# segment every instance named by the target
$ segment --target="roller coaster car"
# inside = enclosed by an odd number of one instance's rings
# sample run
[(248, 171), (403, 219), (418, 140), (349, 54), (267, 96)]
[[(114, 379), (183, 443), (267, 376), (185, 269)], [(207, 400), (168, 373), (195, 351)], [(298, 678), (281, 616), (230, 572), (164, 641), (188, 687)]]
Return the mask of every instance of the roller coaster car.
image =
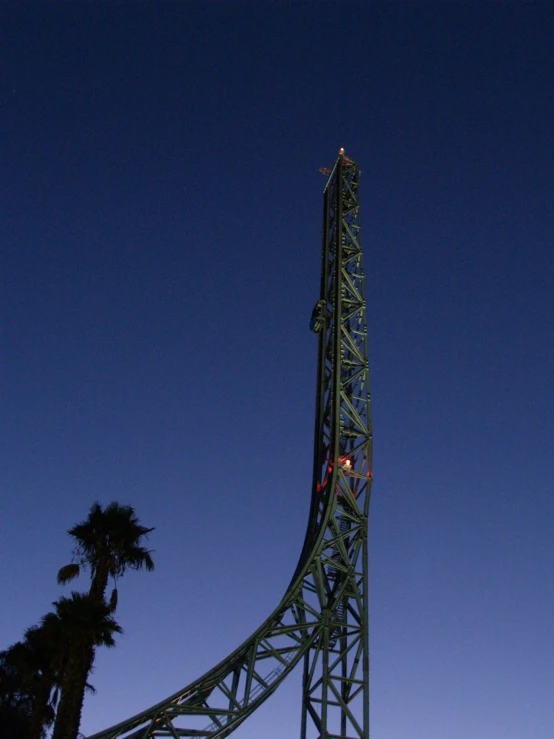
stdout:
[(321, 331), (325, 318), (325, 300), (318, 300), (315, 305), (311, 315), (310, 324), (310, 328), (313, 332), (318, 333)]

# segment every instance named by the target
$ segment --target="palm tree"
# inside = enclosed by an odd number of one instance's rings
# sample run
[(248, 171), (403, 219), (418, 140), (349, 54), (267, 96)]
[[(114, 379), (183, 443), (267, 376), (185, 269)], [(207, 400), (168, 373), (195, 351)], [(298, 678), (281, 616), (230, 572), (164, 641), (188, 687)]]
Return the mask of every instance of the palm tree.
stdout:
[[(61, 680), (67, 660), (67, 625), (55, 615), (51, 613), (42, 618), (40, 626), (34, 626), (26, 630), (23, 641), (18, 642), (0, 654), (0, 737), (7, 739), (13, 737), (19, 739), (44, 739), (46, 731), (54, 722)], [(93, 687), (86, 682), (86, 689), (94, 691)]]
[(34, 671), (29, 668), (29, 648), (22, 642), (18, 642), (0, 653), (0, 737), (27, 737), (29, 733), (30, 721), (33, 704)]
[[(144, 568), (150, 572), (155, 568), (150, 551), (140, 543), (153, 529), (142, 526), (133, 508), (112, 501), (104, 510), (97, 501), (91, 507), (88, 517), (68, 531), (75, 541), (74, 562), (61, 568), (58, 573), (58, 583), (64, 584), (79, 576), (82, 567), (89, 568), (91, 573), (91, 583), (89, 594), (99, 600), (104, 600), (109, 578), (113, 577), (115, 582), (129, 569), (139, 570)], [(110, 601), (114, 611), (117, 604), (117, 587), (114, 587)]]
[[(11, 735), (31, 739), (40, 739), (44, 737), (46, 728), (53, 723), (55, 714), (52, 696), (58, 677), (56, 666), (58, 658), (59, 645), (62, 641), (59, 629), (53, 641), (51, 630), (45, 631), (40, 625), (26, 630), (24, 639), (0, 654), (0, 702), (1, 706), (0, 735), (6, 737)], [(3, 724), (17, 721), (18, 730), (9, 729)]]
[(70, 598), (63, 597), (54, 603), (56, 611), (44, 617), (43, 624), (46, 628), (57, 629), (64, 635), (63, 654), (63, 669), (60, 682), (61, 695), (57, 711), (52, 739), (76, 739), (78, 733), (87, 678), (94, 660), (94, 651), (97, 646), (115, 647), (114, 634), (123, 632), (111, 613), (110, 606), (88, 594), (72, 593)]
[(28, 647), (30, 667), (34, 670), (34, 693), (28, 735), (28, 739), (41, 739), (44, 735), (44, 729), (54, 722), (57, 690), (63, 668), (63, 651), (60, 646), (64, 644), (64, 635), (61, 631), (59, 625), (48, 622), (45, 615), (40, 626), (35, 626), (26, 630), (24, 637), (24, 644)]
[[(133, 508), (112, 501), (104, 510), (97, 501), (92, 506), (86, 519), (69, 530), (76, 544), (73, 554), (74, 560), (71, 564), (62, 567), (58, 573), (58, 583), (63, 584), (79, 576), (82, 567), (90, 569), (91, 581), (87, 602), (98, 609), (106, 608), (108, 613), (113, 613), (117, 605), (117, 586), (113, 589), (109, 603), (106, 602), (106, 592), (110, 575), (116, 582), (128, 569), (153, 571), (154, 565), (150, 551), (143, 546), (142, 541), (153, 529), (142, 526)], [(64, 705), (60, 726), (69, 726), (68, 733), (59, 733), (57, 717), (53, 739), (76, 739), (87, 678), (93, 666), (96, 645), (91, 639), (86, 647), (81, 641), (79, 651), (71, 670), (71, 682), (66, 681), (64, 671), (58, 716)], [(72, 708), (65, 708), (68, 700)], [(88, 635), (92, 640), (92, 631)]]

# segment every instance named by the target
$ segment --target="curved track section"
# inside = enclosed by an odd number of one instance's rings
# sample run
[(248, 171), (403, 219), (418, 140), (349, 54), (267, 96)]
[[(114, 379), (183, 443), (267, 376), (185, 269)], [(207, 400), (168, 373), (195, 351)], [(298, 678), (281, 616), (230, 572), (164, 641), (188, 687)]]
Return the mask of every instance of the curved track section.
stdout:
[(303, 661), (303, 686), (301, 739), (347, 737), (366, 739), (369, 735), (369, 692), (367, 566), (367, 522), (370, 498), (372, 441), (367, 351), (367, 338), (358, 198), (359, 168), (341, 151), (325, 186), (321, 284), (317, 328), (319, 335), (313, 481), (310, 514), (303, 548), (292, 580), (279, 605), (257, 631), (223, 661), (185, 688), (124, 722), (92, 736), (88, 739), (147, 739), (151, 737), (194, 737), (224, 739), (267, 699), (298, 663)]

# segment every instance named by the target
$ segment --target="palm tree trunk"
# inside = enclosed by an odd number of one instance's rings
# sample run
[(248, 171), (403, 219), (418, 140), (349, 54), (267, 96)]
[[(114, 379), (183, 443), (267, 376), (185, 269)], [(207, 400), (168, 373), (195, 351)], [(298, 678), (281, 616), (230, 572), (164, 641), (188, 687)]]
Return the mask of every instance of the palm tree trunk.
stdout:
[(81, 718), (87, 679), (94, 660), (94, 648), (88, 644), (83, 645), (76, 645), (71, 651), (62, 681), (60, 702), (58, 707), (52, 739), (77, 739)]
[(91, 584), (89, 595), (94, 598), (99, 602), (105, 602), (105, 594), (107, 589), (109, 577), (109, 569), (105, 560), (100, 559), (93, 578)]

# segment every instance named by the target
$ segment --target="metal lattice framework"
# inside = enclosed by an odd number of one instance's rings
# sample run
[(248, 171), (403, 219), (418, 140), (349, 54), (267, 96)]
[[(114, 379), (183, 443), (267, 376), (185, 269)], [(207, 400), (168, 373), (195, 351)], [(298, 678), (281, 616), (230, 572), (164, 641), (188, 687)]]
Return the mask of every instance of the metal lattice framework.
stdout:
[(301, 739), (369, 739), (368, 556), (367, 532), (372, 468), (372, 444), (364, 284), (358, 198), (359, 166), (345, 156), (342, 149), (332, 170), (322, 170), (329, 177), (324, 192), (324, 209), (321, 292), (311, 324), (319, 334), (313, 482), (310, 512), (305, 540), (296, 570), (283, 599), (267, 620), (238, 649), (196, 681), (151, 708), (88, 739), (147, 739), (151, 737), (194, 737), (224, 739), (267, 699), (300, 661), (303, 665)]

